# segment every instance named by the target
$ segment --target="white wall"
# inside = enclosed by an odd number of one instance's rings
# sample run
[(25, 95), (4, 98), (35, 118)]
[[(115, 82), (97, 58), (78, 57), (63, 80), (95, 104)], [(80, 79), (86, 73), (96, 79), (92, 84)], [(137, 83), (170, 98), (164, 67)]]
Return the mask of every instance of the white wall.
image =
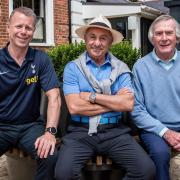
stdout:
[(77, 42), (81, 41), (81, 39), (77, 37), (77, 35), (75, 33), (75, 29), (85, 24), (85, 21), (83, 20), (82, 9), (82, 4), (81, 2), (83, 1), (79, 0), (71, 0), (71, 22), (72, 32), (71, 36), (72, 38), (72, 42), (78, 41)]

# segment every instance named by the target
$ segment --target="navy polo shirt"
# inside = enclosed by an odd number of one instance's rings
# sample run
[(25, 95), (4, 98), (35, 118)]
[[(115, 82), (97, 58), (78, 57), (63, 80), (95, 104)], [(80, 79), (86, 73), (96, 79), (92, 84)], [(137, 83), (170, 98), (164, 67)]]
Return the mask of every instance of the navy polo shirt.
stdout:
[(18, 65), (8, 52), (7, 46), (0, 51), (0, 123), (4, 123), (21, 124), (36, 121), (40, 114), (40, 108), (41, 90), (42, 88), (45, 92), (51, 89), (59, 87), (59, 82), (50, 59), (47, 54), (39, 50), (29, 48), (26, 56), (22, 66)]

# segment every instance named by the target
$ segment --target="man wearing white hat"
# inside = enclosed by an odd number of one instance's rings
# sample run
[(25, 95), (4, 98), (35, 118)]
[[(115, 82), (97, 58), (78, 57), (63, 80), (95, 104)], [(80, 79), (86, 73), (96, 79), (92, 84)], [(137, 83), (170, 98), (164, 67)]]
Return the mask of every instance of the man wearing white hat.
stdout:
[(79, 58), (67, 64), (64, 71), (64, 81), (63, 88), (67, 105), (71, 116), (71, 120), (68, 129), (68, 134), (63, 138), (55, 170), (56, 180), (79, 180), (80, 178), (81, 170), (85, 164), (86, 161), (96, 154), (106, 154), (120, 167), (124, 169), (126, 173), (124, 179), (149, 180), (153, 180), (155, 173), (155, 168), (153, 162), (144, 151), (129, 134), (130, 129), (122, 123), (122, 112), (128, 111), (132, 111), (134, 103), (134, 97), (131, 86), (131, 73), (127, 65), (112, 55), (109, 51), (109, 47), (113, 44), (120, 42), (123, 38), (122, 34), (117, 31), (112, 29), (109, 21), (104, 16), (98, 16), (91, 21), (88, 25), (80, 27), (76, 31), (78, 36), (85, 40), (86, 47), (87, 51), (80, 55)]

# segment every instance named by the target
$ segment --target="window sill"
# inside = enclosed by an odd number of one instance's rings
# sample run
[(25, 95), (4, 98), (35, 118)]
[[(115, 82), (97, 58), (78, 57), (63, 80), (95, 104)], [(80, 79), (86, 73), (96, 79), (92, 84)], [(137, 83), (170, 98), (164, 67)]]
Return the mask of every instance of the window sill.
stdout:
[(30, 46), (34, 46), (47, 47), (51, 47), (56, 45), (53, 43), (30, 43)]

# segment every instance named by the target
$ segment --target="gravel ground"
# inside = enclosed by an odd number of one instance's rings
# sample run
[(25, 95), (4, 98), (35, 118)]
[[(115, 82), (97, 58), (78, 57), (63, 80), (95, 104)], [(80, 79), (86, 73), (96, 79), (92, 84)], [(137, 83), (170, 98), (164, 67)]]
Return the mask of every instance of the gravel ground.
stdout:
[(6, 160), (6, 156), (4, 155), (0, 157), (0, 180), (8, 180), (7, 166)]

